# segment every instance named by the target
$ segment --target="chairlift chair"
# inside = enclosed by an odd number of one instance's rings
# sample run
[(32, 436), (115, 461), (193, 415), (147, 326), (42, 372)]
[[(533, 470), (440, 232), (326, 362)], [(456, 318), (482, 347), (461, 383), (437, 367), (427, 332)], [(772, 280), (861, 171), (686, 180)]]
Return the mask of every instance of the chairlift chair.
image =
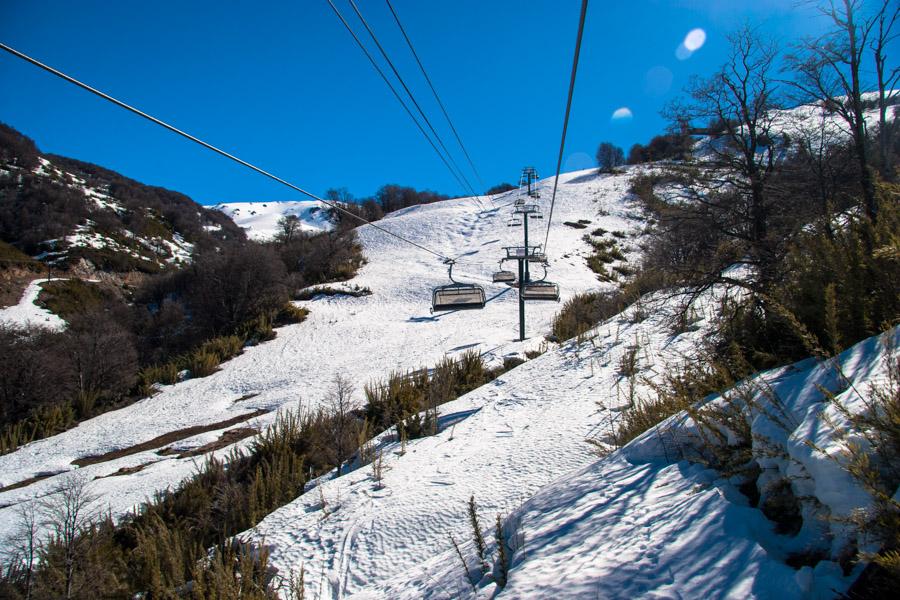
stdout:
[(484, 289), (480, 286), (473, 284), (457, 282), (452, 278), (452, 270), (454, 263), (450, 261), (448, 275), (452, 283), (434, 288), (432, 299), (432, 312), (440, 311), (470, 309), (480, 309), (484, 308), (486, 300)]
[(546, 280), (547, 271), (545, 262), (541, 264), (544, 270), (544, 273), (541, 279), (524, 283), (522, 289), (522, 298), (526, 301), (559, 301), (560, 295), (558, 284)]
[(529, 262), (537, 262), (542, 263), (546, 262), (546, 255), (542, 252), (540, 244), (535, 246), (517, 246), (505, 247), (506, 253), (506, 260), (515, 260), (524, 259)]
[(492, 278), (493, 283), (510, 283), (516, 281), (516, 275), (513, 271), (505, 270), (501, 267), (503, 262), (501, 259), (500, 264), (500, 270), (493, 273)]
[(507, 224), (508, 227), (518, 227), (522, 225), (522, 221), (519, 219), (513, 218), (508, 221)]
[(559, 301), (560, 297), (560, 293), (558, 284), (552, 282), (542, 281), (535, 281), (524, 284), (522, 292), (523, 299), (527, 301)]

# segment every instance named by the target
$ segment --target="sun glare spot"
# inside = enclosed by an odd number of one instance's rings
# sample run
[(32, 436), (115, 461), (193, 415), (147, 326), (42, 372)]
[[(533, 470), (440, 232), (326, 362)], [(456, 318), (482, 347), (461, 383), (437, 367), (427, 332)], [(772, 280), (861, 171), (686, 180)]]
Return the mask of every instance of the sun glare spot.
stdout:
[(701, 48), (704, 44), (706, 40), (706, 33), (703, 29), (695, 28), (688, 33), (683, 42), (684, 46), (689, 50), (693, 52)]
[(675, 51), (676, 57), (680, 60), (687, 60), (696, 51), (700, 49), (705, 44), (706, 38), (706, 32), (700, 28), (695, 28), (688, 33), (682, 42)]
[(611, 117), (613, 121), (623, 121), (630, 120), (633, 116), (632, 111), (627, 107), (620, 107), (614, 111)]

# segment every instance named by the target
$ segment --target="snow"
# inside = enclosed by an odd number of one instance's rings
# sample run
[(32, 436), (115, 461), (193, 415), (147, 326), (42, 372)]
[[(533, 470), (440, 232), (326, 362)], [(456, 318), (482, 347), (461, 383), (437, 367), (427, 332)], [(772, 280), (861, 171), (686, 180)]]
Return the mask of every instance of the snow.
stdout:
[[(372, 296), (318, 296), (301, 304), (312, 311), (304, 323), (281, 328), (275, 340), (247, 349), (211, 376), (161, 387), (157, 396), (83, 422), (74, 429), (0, 457), (0, 487), (46, 473), (46, 479), (0, 494), (0, 540), (15, 528), (17, 504), (48, 493), (71, 470), (73, 459), (124, 448), (181, 428), (213, 423), (263, 408), (272, 411), (251, 421), (257, 428), (273, 422), (277, 409), (319, 406), (338, 372), (357, 384), (356, 401), (362, 402), (361, 385), (474, 348), (493, 363), (542, 347), (548, 351), (440, 409), (441, 432), (407, 444), (405, 453), (389, 431), (374, 441), (384, 458), (384, 481), (374, 482), (371, 467), (361, 466), (339, 477), (323, 476), (295, 500), (275, 511), (245, 535), (270, 546), (272, 564), (282, 575), (305, 568), (308, 598), (576, 598), (831, 598), (850, 584), (832, 559), (795, 571), (784, 559), (822, 538), (832, 541), (826, 555), (833, 558), (850, 534), (835, 520), (866, 504), (836, 462), (805, 443), (810, 437), (826, 452), (836, 456), (841, 443), (830, 423), (841, 423), (816, 386), (831, 390), (848, 406), (861, 409), (853, 391), (884, 383), (883, 356), (897, 355), (900, 329), (853, 347), (838, 358), (843, 378), (832, 364), (810, 360), (756, 376), (783, 403), (790, 427), (778, 426), (765, 396), (758, 396), (753, 431), (784, 447), (784, 457), (760, 458), (765, 481), (791, 476), (795, 494), (815, 497), (821, 506), (804, 508), (804, 526), (795, 537), (782, 536), (735, 488), (712, 471), (686, 461), (673, 449), (696, 434), (696, 424), (681, 413), (602, 459), (585, 439), (605, 440), (631, 401), (652, 395), (652, 384), (674, 367), (696, 359), (697, 349), (711, 332), (713, 312), (730, 289), (709, 289), (695, 302), (696, 321), (688, 331), (674, 333), (670, 319), (683, 297), (674, 292), (655, 294), (579, 338), (558, 346), (542, 340), (560, 303), (529, 303), (526, 342), (518, 342), (516, 292), (490, 281), (504, 246), (513, 245), (522, 231), (505, 227), (514, 193), (482, 201), (459, 199), (413, 207), (388, 215), (378, 225), (459, 260), (453, 276), (483, 285), (490, 300), (484, 310), (430, 314), (431, 289), (448, 281), (442, 262), (368, 226), (358, 230), (368, 262), (349, 284), (372, 289)], [(552, 262), (548, 278), (560, 283), (563, 301), (578, 292), (602, 287), (584, 263), (590, 249), (581, 236), (598, 227), (627, 234), (620, 243), (631, 261), (637, 258), (643, 219), (626, 191), (634, 169), (622, 175), (598, 177), (592, 170), (562, 175), (548, 250)], [(152, 450), (78, 469), (114, 518), (193, 473), (200, 459), (158, 455)], [(513, 556), (508, 585), (501, 590), (485, 578), (472, 588), (450, 542), (451, 534), (476, 570), (466, 512), (468, 498), (474, 495), (487, 539), (500, 513)], [(252, 237), (264, 236), (281, 212), (273, 208), (264, 219), (248, 220)], [(632, 381), (620, 374), (620, 361), (636, 346), (638, 374)], [(177, 442), (178, 449), (195, 448), (217, 438), (221, 431), (212, 431)], [(552, 178), (539, 183), (546, 212)], [(144, 467), (134, 474), (106, 478), (123, 467)], [(563, 226), (563, 222), (590, 219), (587, 230)], [(541, 221), (532, 235), (542, 239)]]
[[(860, 505), (859, 489), (838, 464), (802, 441), (811, 438), (827, 452), (840, 446), (839, 437), (829, 425), (837, 415), (816, 386), (838, 391), (837, 401), (852, 407), (855, 391), (885, 384), (887, 357), (899, 357), (900, 327), (865, 341), (824, 364), (811, 360), (758, 375), (792, 415), (806, 415), (789, 433), (790, 456), (775, 460), (779, 469), (790, 469), (795, 460), (809, 469), (811, 480), (795, 479), (797, 496), (810, 492), (829, 509), (805, 516), (804, 529), (794, 537), (778, 535), (769, 521), (717, 473), (685, 460), (672, 463), (670, 438), (667, 452), (661, 441), (668, 426), (672, 437), (685, 437), (695, 426), (683, 413), (675, 416), (659, 429), (650, 430), (619, 451), (549, 483), (513, 512), (523, 483), (541, 477), (533, 467), (545, 470), (544, 480), (565, 472), (565, 465), (541, 455), (519, 459), (521, 453), (534, 450), (532, 442), (498, 454), (489, 424), (509, 423), (510, 410), (477, 426), (473, 423), (494, 406), (487, 400), (467, 430), (457, 425), (454, 446), (442, 432), (440, 445), (430, 439), (411, 443), (406, 456), (391, 459), (387, 487), (393, 494), (368, 495), (364, 480), (345, 485), (337, 511), (318, 524), (305, 521), (297, 508), (315, 509), (312, 497), (269, 515), (255, 530), (273, 547), (276, 565), (309, 564), (308, 574), (317, 577), (316, 560), (328, 551), (327, 539), (312, 551), (303, 546), (341, 528), (353, 539), (335, 546), (338, 552), (352, 555), (346, 579), (327, 573), (313, 584), (318, 597), (336, 597), (320, 583), (325, 580), (338, 582), (351, 599), (404, 598), (494, 597), (491, 585), (473, 589), (447, 535), (463, 541), (471, 538), (463, 509), (466, 493), (476, 494), (483, 528), (490, 534), (495, 514), (504, 515), (506, 542), (515, 550), (507, 586), (498, 595), (502, 598), (831, 598), (846, 588), (860, 568), (847, 578), (834, 560), (821, 560), (815, 567), (791, 568), (783, 561), (789, 553), (814, 549), (817, 537), (804, 530), (823, 528), (842, 542), (840, 519)], [(534, 413), (546, 449), (574, 442), (557, 436), (558, 419), (568, 417), (564, 414)], [(424, 500), (420, 489), (431, 471), (442, 472), (451, 492), (434, 493)], [(579, 374), (549, 363), (552, 357), (542, 357), (528, 366), (579, 382)], [(380, 571), (361, 570), (353, 552), (374, 554), (373, 541), (381, 558)], [(460, 460), (460, 445), (490, 465), (487, 475)], [(555, 401), (576, 412), (585, 401), (578, 395), (563, 394)], [(420, 554), (418, 561), (400, 559), (433, 537), (433, 552)], [(771, 421), (761, 414), (752, 424), (755, 435), (771, 434)], [(417, 544), (395, 549), (384, 541), (411, 540)], [(333, 490), (352, 474), (325, 484)], [(508, 487), (506, 496), (493, 491), (498, 482)], [(470, 542), (461, 546), (470, 559), (475, 553)], [(572, 438), (578, 429), (572, 426), (562, 428)], [(517, 438), (526, 427), (510, 427)], [(835, 557), (843, 548), (835, 545), (829, 556)], [(477, 561), (472, 560), (468, 570), (475, 572)], [(437, 521), (445, 510), (453, 515)]]
[[(506, 357), (539, 348), (561, 303), (530, 303), (527, 310), (527, 341), (518, 343), (516, 293), (507, 286), (489, 283), (504, 246), (512, 243), (522, 230), (506, 228), (507, 208), (499, 208), (499, 203), (513, 201), (513, 196), (500, 196), (497, 211), (472, 199), (458, 199), (411, 208), (388, 216), (378, 224), (450, 255), (465, 254), (454, 276), (484, 284), (489, 301), (485, 310), (430, 314), (431, 288), (448, 282), (446, 268), (438, 259), (367, 226), (358, 231), (368, 262), (350, 283), (372, 289), (372, 295), (357, 298), (346, 296), (319, 297), (300, 304), (312, 310), (305, 323), (281, 328), (275, 340), (247, 349), (211, 376), (162, 387), (161, 393), (124, 408), (95, 417), (60, 435), (31, 443), (0, 459), (0, 488), (45, 473), (60, 473), (24, 487), (0, 493), (0, 523), (0, 540), (15, 524), (15, 504), (53, 489), (78, 458), (124, 448), (182, 428), (213, 423), (257, 410), (294, 406), (300, 400), (310, 408), (320, 404), (337, 372), (357, 383), (357, 402), (362, 402), (362, 385), (385, 377), (392, 371), (432, 366), (446, 355), (455, 356), (472, 347), (496, 364)], [(592, 227), (636, 233), (643, 224), (627, 194), (629, 176), (597, 177), (587, 171), (562, 175), (550, 242), (551, 278), (560, 283), (563, 301), (575, 294), (599, 286), (584, 260), (590, 249), (581, 238), (586, 231), (563, 226), (563, 221), (592, 220)], [(90, 485), (113, 515), (120, 515), (146, 499), (153, 491), (167, 488), (194, 472), (196, 461), (146, 452), (78, 469), (91, 478), (110, 474), (125, 466), (148, 465), (137, 474), (92, 480)], [(211, 432), (204, 438), (185, 440), (184, 444), (195, 448), (221, 432)], [(545, 213), (552, 180), (543, 182)], [(274, 412), (255, 419), (262, 426), (274, 420)], [(258, 395), (236, 403), (237, 399), (250, 394)], [(631, 237), (621, 245), (637, 243)]]
[(37, 327), (58, 331), (64, 329), (66, 325), (65, 321), (50, 311), (39, 306), (35, 303), (41, 291), (41, 285), (50, 281), (60, 280), (56, 278), (48, 279), (35, 279), (28, 284), (20, 300), (16, 305), (0, 309), (0, 324), (9, 325), (22, 328)]
[(278, 222), (283, 216), (294, 215), (300, 219), (300, 230), (310, 232), (321, 232), (333, 229), (334, 223), (329, 215), (331, 209), (319, 201), (305, 201), (240, 202), (221, 203), (211, 207), (222, 212), (228, 216), (239, 226), (247, 230), (250, 237), (257, 240), (265, 240), (272, 239), (279, 231)]
[[(421, 575), (420, 588), (409, 578), (381, 590), (372, 597), (384, 598), (457, 596), (455, 575), (450, 587), (436, 586), (421, 571), (432, 557), (442, 556), (436, 564), (453, 566), (455, 560), (448, 535), (462, 542), (469, 538), (465, 506), (470, 496), (475, 495), (485, 527), (490, 527), (497, 512), (507, 516), (542, 488), (562, 476), (585, 467), (595, 459), (586, 438), (605, 431), (627, 403), (626, 384), (617, 372), (621, 357), (636, 340), (646, 351), (641, 353), (642, 374), (653, 380), (653, 366), (678, 363), (694, 349), (707, 327), (674, 337), (667, 322), (672, 307), (659, 299), (645, 306), (651, 316), (638, 323), (631, 313), (610, 320), (593, 332), (594, 338), (583, 343), (568, 343), (518, 367), (497, 380), (441, 407), (441, 419), (456, 422), (435, 436), (410, 442), (403, 457), (398, 444), (382, 436), (385, 470), (383, 490), (373, 480), (368, 466), (321, 483), (321, 490), (312, 490), (266, 518), (251, 532), (271, 548), (273, 564), (283, 573), (303, 563), (313, 598), (336, 598), (333, 587), (348, 595), (376, 590), (392, 575), (402, 573), (416, 581)], [(332, 513), (324, 518), (319, 506), (323, 495)]]

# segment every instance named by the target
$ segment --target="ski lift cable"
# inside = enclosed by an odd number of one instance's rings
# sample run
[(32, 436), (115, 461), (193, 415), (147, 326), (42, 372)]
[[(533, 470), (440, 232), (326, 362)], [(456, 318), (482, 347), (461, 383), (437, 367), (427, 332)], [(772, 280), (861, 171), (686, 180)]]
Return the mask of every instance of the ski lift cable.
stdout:
[(577, 34), (565, 113), (562, 131), (555, 176), (548, 219), (544, 245), (544, 252), (546, 252), (552, 220), (560, 173), (572, 100), (574, 89), (583, 33), (585, 22), (588, 0), (582, 0)]
[(327, 0), (335, 14), (353, 38), (370, 63), (388, 87), (402, 107), (446, 167), (457, 182), (462, 187), (464, 191), (469, 191), (466, 184), (459, 177), (445, 157), (438, 148), (419, 122), (383, 71), (341, 13), (332, 0)]
[(0, 41), (0, 48), (60, 78), (183, 137), (235, 162), (296, 191), (378, 230), (439, 258), (444, 261), (453, 260), (443, 254), (382, 227), (342, 207), (337, 203), (326, 200), (286, 180), (271, 173), (167, 123), (143, 111), (117, 99), (5, 44)]
[(475, 165), (449, 115), (443, 102), (440, 97), (416, 51), (390, 0), (385, 0), (390, 11), (412, 54), (436, 100), (450, 128), (477, 180), (482, 190), (485, 189), (484, 183)]
[[(377, 37), (374, 31), (360, 11), (354, 0), (349, 0), (350, 5), (357, 16), (372, 39), (381, 54), (387, 63), (426, 125), (458, 174), (464, 183), (463, 187), (471, 196), (476, 197), (474, 190), (466, 177), (455, 161), (453, 157), (421, 107), (415, 97)], [(328, 0), (330, 4), (334, 7), (332, 0)]]

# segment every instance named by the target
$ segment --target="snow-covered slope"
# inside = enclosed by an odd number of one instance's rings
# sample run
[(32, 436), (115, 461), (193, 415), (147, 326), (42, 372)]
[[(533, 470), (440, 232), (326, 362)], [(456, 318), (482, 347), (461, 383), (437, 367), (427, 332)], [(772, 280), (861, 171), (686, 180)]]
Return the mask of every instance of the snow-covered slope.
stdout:
[[(695, 331), (673, 336), (668, 320), (673, 314), (673, 305), (662, 298), (601, 325), (589, 342), (566, 344), (518, 367), (493, 382), (441, 407), (442, 430), (438, 435), (410, 442), (404, 455), (389, 433), (381, 436), (385, 477), (381, 484), (373, 480), (371, 467), (361, 468), (339, 478), (329, 480), (267, 517), (252, 533), (272, 549), (272, 562), (282, 573), (303, 565), (312, 598), (336, 598), (356, 594), (376, 598), (466, 597), (466, 583), (453, 577), (433, 587), (430, 570), (451, 567), (455, 557), (449, 536), (462, 543), (470, 538), (465, 503), (474, 495), (488, 532), (496, 514), (509, 515), (542, 488), (563, 476), (586, 467), (596, 459), (586, 438), (607, 432), (628, 402), (627, 380), (619, 374), (619, 363), (631, 347), (638, 346), (641, 372), (652, 380), (667, 364), (676, 365), (690, 356), (707, 330), (702, 320)], [(321, 497), (326, 498), (328, 516), (321, 509)], [(647, 393), (646, 384), (640, 383), (638, 393)]]
[[(32, 443), (0, 458), (0, 488), (35, 477), (44, 479), (0, 494), (0, 538), (9, 532), (16, 522), (16, 503), (50, 491), (73, 466), (72, 460), (126, 448), (187, 427), (213, 424), (263, 410), (297, 405), (316, 406), (325, 395), (335, 374), (342, 373), (357, 384), (356, 400), (362, 402), (362, 385), (385, 378), (390, 372), (434, 365), (445, 355), (455, 356), (473, 347), (495, 362), (540, 346), (559, 303), (529, 303), (526, 342), (517, 342), (517, 304), (515, 290), (490, 281), (504, 245), (513, 244), (522, 231), (506, 227), (512, 196), (500, 196), (495, 209), (466, 198), (409, 208), (390, 215), (378, 224), (451, 256), (463, 255), (453, 276), (484, 284), (489, 300), (484, 310), (430, 314), (431, 288), (448, 282), (446, 268), (438, 259), (367, 226), (358, 230), (368, 262), (352, 283), (371, 288), (372, 295), (356, 298), (343, 296), (321, 297), (302, 303), (312, 311), (306, 322), (280, 329), (275, 340), (247, 349), (211, 376), (164, 387), (156, 396), (93, 418), (62, 434)], [(552, 261), (549, 277), (560, 283), (563, 299), (599, 285), (583, 259), (590, 249), (581, 238), (587, 230), (568, 227), (563, 221), (591, 220), (590, 226), (634, 235), (644, 225), (627, 196), (629, 175), (599, 178), (589, 171), (562, 175), (548, 251)], [(153, 449), (78, 469), (91, 480), (90, 487), (113, 514), (123, 514), (155, 491), (171, 486), (195, 471), (195, 459), (160, 455)], [(225, 426), (176, 442), (176, 448), (193, 448), (218, 439)], [(275, 418), (272, 412), (252, 420), (262, 426)], [(636, 247), (637, 240), (632, 236), (619, 244), (627, 249)], [(547, 208), (550, 180), (541, 183)], [(106, 478), (124, 468), (138, 472)]]
[[(695, 424), (681, 413), (609, 456), (548, 484), (505, 519), (504, 534), (514, 553), (507, 586), (501, 590), (491, 584), (472, 585), (480, 576), (471, 541), (461, 546), (469, 561), (467, 574), (446, 535), (471, 540), (462, 494), (454, 494), (455, 505), (445, 507), (435, 496), (436, 503), (453, 514), (442, 525), (445, 535), (435, 535), (437, 552), (408, 569), (403, 562), (387, 580), (381, 575), (395, 556), (386, 557), (373, 579), (360, 586), (356, 562), (347, 567), (350, 597), (405, 599), (460, 597), (487, 598), (832, 598), (844, 590), (861, 567), (845, 578), (836, 560), (847, 547), (847, 518), (870, 505), (868, 497), (834, 458), (842, 446), (834, 427), (842, 419), (818, 386), (836, 393), (836, 402), (859, 411), (865, 394), (887, 385), (887, 364), (900, 356), (900, 327), (889, 332), (856, 345), (832, 361), (821, 363), (811, 360), (762, 374), (754, 380), (768, 397), (781, 399), (785, 413), (771, 404), (752, 421), (757, 444), (773, 435), (785, 442), (785, 456), (771, 455), (760, 482), (763, 490), (778, 477), (789, 476), (803, 507), (803, 527), (796, 534), (784, 535), (725, 478), (697, 464), (678, 459), (676, 437), (691, 441)], [(458, 428), (452, 442), (442, 433), (441, 451), (413, 445), (413, 457), (392, 458), (393, 471), (388, 474), (388, 493), (370, 494), (362, 515), (340, 516), (344, 506), (355, 508), (362, 494), (348, 490), (336, 512), (317, 526), (302, 529), (310, 537), (322, 537), (332, 519), (354, 526), (344, 528), (353, 543), (342, 542), (337, 553), (347, 555), (354, 547), (371, 549), (371, 539), (399, 538), (416, 531), (415, 541), (422, 541), (425, 509), (404, 511), (392, 505), (412, 500), (405, 481), (427, 460), (417, 454), (425, 450), (436, 463), (429, 469), (452, 471), (443, 480), (466, 487), (479, 500), (483, 528), (491, 533), (495, 513), (508, 514), (518, 495), (496, 496), (491, 485), (501, 480), (512, 490), (520, 489), (513, 483), (540, 477), (552, 480), (558, 463), (540, 461), (538, 465), (552, 473), (542, 474), (520, 472), (519, 453), (492, 455), (488, 428)], [(461, 447), (474, 446), (494, 459), (494, 478), (469, 480), (468, 465), (456, 460)], [(280, 542), (293, 530), (275, 514), (257, 529), (274, 537), (278, 560), (295, 565), (304, 558), (299, 552), (285, 558)], [(785, 560), (792, 555), (823, 558), (813, 566), (790, 567)], [(557, 447), (555, 420), (546, 426), (546, 447)], [(566, 397), (565, 407), (584, 406), (581, 393)], [(548, 358), (530, 364), (535, 369), (553, 360)], [(773, 426), (776, 413), (787, 425)], [(390, 516), (399, 515), (402, 524), (395, 525)], [(609, 324), (598, 330), (608, 336)], [(481, 413), (493, 407), (489, 400)], [(505, 422), (506, 413), (493, 422)]]
[[(793, 552), (841, 551), (840, 525), (822, 537), (823, 517), (842, 518), (865, 501), (838, 466), (803, 443), (810, 431), (819, 432), (815, 441), (826, 447), (822, 411), (827, 405), (817, 385), (848, 395), (884, 380), (883, 354), (897, 351), (900, 329), (852, 348), (838, 359), (850, 383), (848, 387), (832, 365), (810, 361), (761, 375), (766, 389), (785, 402), (792, 428), (779, 435), (789, 441), (790, 457), (767, 464), (776, 474), (760, 480), (764, 486), (779, 474), (799, 477), (798, 463), (814, 478), (797, 486), (797, 494), (816, 498), (827, 510), (805, 515), (804, 529), (796, 536), (776, 535), (773, 524), (730, 484), (708, 470), (678, 458), (676, 439), (685, 438), (693, 424), (682, 415), (663, 425), (663, 443), (657, 428), (601, 461), (584, 439), (605, 437), (631, 399), (651, 396), (649, 385), (667, 371), (691, 359), (710, 329), (710, 320), (723, 290), (714, 290), (698, 300), (699, 318), (691, 331), (673, 334), (671, 323), (677, 302), (662, 294), (595, 328), (587, 341), (565, 344), (441, 408), (442, 432), (407, 444), (405, 454), (390, 432), (381, 436), (378, 447), (383, 453), (383, 481), (375, 481), (371, 467), (363, 467), (335, 479), (325, 479), (292, 503), (274, 512), (248, 534), (271, 548), (273, 565), (283, 574), (304, 568), (308, 593), (314, 598), (490, 598), (498, 591), (492, 584), (471, 588), (479, 568), (465, 506), (474, 495), (488, 537), (498, 514), (505, 518), (505, 535), (515, 554), (509, 585), (499, 595), (514, 598), (615, 598), (656, 597), (771, 598), (831, 597), (850, 583), (835, 562), (825, 560), (797, 571), (784, 561)], [(638, 348), (638, 372), (633, 396), (619, 364), (634, 346)], [(754, 432), (777, 438), (770, 422), (760, 415), (754, 424)], [(453, 547), (450, 536), (460, 544), (469, 562), (467, 575)], [(817, 539), (835, 540), (833, 549), (816, 547)], [(844, 499), (835, 501), (835, 484)]]
[(298, 217), (301, 231), (314, 232), (330, 231), (334, 226), (334, 221), (331, 215), (331, 209), (317, 201), (304, 201), (241, 202), (221, 203), (209, 208), (220, 211), (228, 216), (239, 226), (246, 230), (249, 237), (258, 240), (268, 240), (273, 238), (279, 231), (278, 221), (283, 217), (291, 215)]
[[(650, 297), (597, 327), (581, 340), (555, 347), (441, 409), (441, 431), (435, 436), (409, 442), (404, 451), (389, 431), (375, 441), (383, 457), (383, 481), (376, 481), (368, 465), (334, 478), (328, 476), (245, 534), (270, 547), (272, 564), (283, 575), (304, 568), (307, 598), (512, 598), (599, 597), (826, 598), (849, 584), (832, 559), (795, 570), (784, 562), (791, 552), (809, 551), (821, 522), (811, 517), (796, 537), (778, 535), (762, 513), (712, 471), (676, 459), (672, 443), (660, 445), (659, 429), (649, 432), (621, 450), (599, 460), (585, 438), (604, 439), (630, 402), (650, 394), (650, 385), (669, 369), (696, 358), (695, 351), (710, 332), (712, 313), (728, 290), (712, 289), (697, 301), (698, 319), (687, 331), (673, 332), (670, 318), (680, 298), (669, 293)], [(490, 300), (484, 310), (430, 314), (431, 288), (447, 281), (441, 262), (367, 226), (358, 231), (369, 262), (351, 283), (372, 289), (370, 296), (320, 296), (303, 304), (312, 310), (307, 322), (281, 329), (276, 340), (248, 349), (212, 376), (164, 387), (158, 396), (84, 422), (71, 431), (28, 445), (0, 459), (0, 487), (35, 478), (34, 482), (0, 493), (0, 537), (9, 534), (16, 525), (18, 503), (47, 494), (73, 468), (72, 460), (124, 448), (183, 428), (241, 418), (260, 410), (319, 405), (339, 372), (360, 386), (394, 371), (426, 366), (473, 347), (494, 362), (541, 346), (557, 303), (529, 304), (526, 342), (516, 342), (517, 305), (514, 291), (489, 281), (503, 246), (512, 244), (521, 231), (505, 227), (513, 195), (500, 195), (488, 207), (468, 198), (412, 207), (388, 216), (379, 225), (460, 260), (454, 276), (483, 284)], [(787, 457), (765, 467), (792, 477), (800, 464), (813, 478), (799, 482), (796, 493), (816, 498), (829, 515), (840, 517), (863, 502), (837, 468), (802, 442), (811, 431), (821, 446), (830, 447), (819, 384), (845, 395), (884, 379), (878, 356), (896, 351), (900, 330), (889, 334), (894, 346), (871, 339), (846, 352), (840, 360), (851, 387), (844, 389), (831, 366), (808, 361), (761, 376), (791, 412), (792, 430), (778, 434), (764, 418), (754, 424), (762, 434), (784, 437)], [(589, 246), (580, 238), (594, 227), (625, 233), (624, 245), (634, 260), (643, 222), (626, 194), (630, 174), (607, 177), (584, 172), (563, 175), (549, 247), (552, 264), (549, 277), (561, 284), (564, 299), (598, 284), (583, 262)], [(161, 455), (152, 449), (78, 468), (113, 516), (123, 514), (155, 491), (173, 485), (195, 471), (197, 458)], [(474, 495), (488, 538), (496, 515), (501, 514), (512, 557), (509, 584), (501, 590), (467, 575), (452, 545), (451, 535), (467, 558), (469, 573), (477, 573), (465, 503)], [(181, 451), (217, 440), (226, 425), (170, 444)], [(693, 430), (682, 414), (666, 423), (667, 440), (679, 439)], [(635, 352), (639, 376), (632, 380), (622, 374), (623, 357)], [(274, 411), (251, 419), (258, 427), (273, 421)], [(828, 533), (836, 551), (843, 532), (837, 527)], [(590, 220), (586, 230), (562, 224)]]

